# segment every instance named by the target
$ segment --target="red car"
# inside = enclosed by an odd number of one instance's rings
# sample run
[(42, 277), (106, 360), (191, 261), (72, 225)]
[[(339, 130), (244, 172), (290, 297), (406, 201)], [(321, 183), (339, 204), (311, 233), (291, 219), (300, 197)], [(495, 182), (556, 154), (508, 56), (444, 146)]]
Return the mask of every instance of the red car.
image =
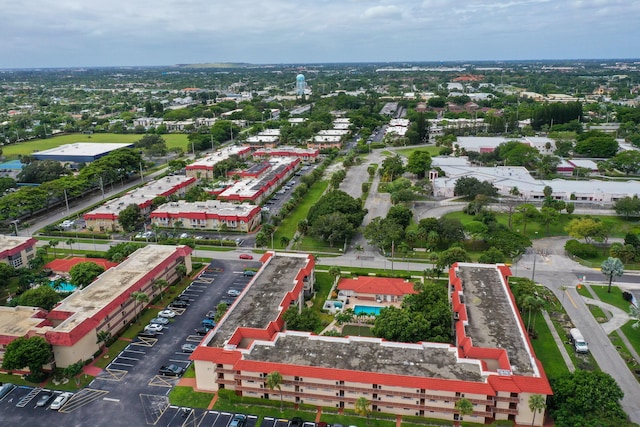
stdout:
[(242, 254), (238, 257), (241, 259), (252, 260), (253, 258), (253, 256), (249, 254)]

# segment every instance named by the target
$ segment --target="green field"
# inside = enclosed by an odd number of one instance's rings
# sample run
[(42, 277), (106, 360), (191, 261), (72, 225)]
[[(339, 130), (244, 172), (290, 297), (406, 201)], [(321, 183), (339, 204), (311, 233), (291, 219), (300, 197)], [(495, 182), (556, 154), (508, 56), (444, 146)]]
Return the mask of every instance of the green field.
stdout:
[(426, 151), (432, 156), (437, 156), (443, 147), (431, 146), (422, 146), (418, 147), (415, 147), (403, 149), (393, 150), (400, 155), (408, 158), (414, 151)]
[[(3, 155), (9, 160), (18, 158), (19, 156), (32, 154), (33, 152), (45, 150), (57, 147), (61, 145), (81, 142), (102, 143), (132, 143), (141, 139), (145, 135), (137, 134), (120, 134), (102, 133), (89, 135), (78, 133), (53, 137), (46, 139), (37, 139), (15, 144), (2, 146)], [(188, 142), (186, 134), (166, 134), (161, 136), (166, 140), (169, 149), (176, 148), (181, 148), (186, 151), (187, 150)]]

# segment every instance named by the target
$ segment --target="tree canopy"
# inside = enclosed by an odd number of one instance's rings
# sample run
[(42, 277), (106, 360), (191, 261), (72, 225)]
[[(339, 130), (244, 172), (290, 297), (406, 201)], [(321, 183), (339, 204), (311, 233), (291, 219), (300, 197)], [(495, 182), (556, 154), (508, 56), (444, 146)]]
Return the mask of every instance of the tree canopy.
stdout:
[(54, 289), (47, 285), (41, 285), (41, 286), (27, 290), (18, 297), (17, 301), (19, 305), (38, 307), (42, 308), (46, 310), (50, 310), (60, 301), (61, 297)]
[(141, 210), (137, 204), (131, 204), (119, 212), (118, 216), (118, 220), (120, 224), (124, 230), (129, 232), (134, 230), (136, 225), (142, 220)]
[(430, 154), (426, 151), (417, 150), (412, 152), (409, 156), (407, 165), (406, 170), (416, 175), (419, 179), (424, 178), (426, 174), (429, 170), (431, 166), (432, 160)]
[[(351, 237), (353, 233), (361, 224), (366, 212), (362, 207), (360, 199), (355, 199), (344, 192), (339, 190), (334, 190), (324, 194), (309, 210), (307, 217), (307, 222), (312, 233), (325, 240), (331, 242)], [(336, 227), (335, 231), (330, 227)]]
[(72, 283), (80, 288), (82, 288), (88, 285), (93, 282), (93, 280), (105, 271), (104, 267), (97, 264), (89, 261), (90, 262), (82, 262), (75, 265), (71, 268), (69, 272), (71, 277), (71, 283)]
[(14, 340), (7, 345), (2, 365), (2, 368), (6, 370), (19, 370), (28, 367), (31, 372), (35, 374), (41, 371), (43, 365), (47, 364), (52, 360), (53, 356), (50, 345), (43, 337), (37, 336), (33, 336), (28, 338), (24, 337), (20, 337)]

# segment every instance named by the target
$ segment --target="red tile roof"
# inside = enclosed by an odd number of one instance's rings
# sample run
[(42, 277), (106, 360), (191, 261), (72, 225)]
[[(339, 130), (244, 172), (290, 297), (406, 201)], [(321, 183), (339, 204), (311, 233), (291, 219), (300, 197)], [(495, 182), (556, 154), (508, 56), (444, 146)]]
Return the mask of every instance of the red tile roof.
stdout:
[(50, 262), (45, 265), (45, 268), (49, 268), (53, 271), (65, 272), (69, 272), (72, 267), (79, 263), (86, 262), (93, 262), (101, 266), (106, 270), (107, 270), (118, 265), (118, 263), (111, 262), (105, 259), (99, 258), (93, 258), (76, 257), (69, 259), (57, 259)]
[(376, 294), (402, 296), (408, 294), (416, 294), (412, 283), (399, 278), (388, 278), (364, 276), (360, 276), (354, 279), (341, 279), (338, 285), (338, 290), (351, 290), (357, 293), (364, 294)]

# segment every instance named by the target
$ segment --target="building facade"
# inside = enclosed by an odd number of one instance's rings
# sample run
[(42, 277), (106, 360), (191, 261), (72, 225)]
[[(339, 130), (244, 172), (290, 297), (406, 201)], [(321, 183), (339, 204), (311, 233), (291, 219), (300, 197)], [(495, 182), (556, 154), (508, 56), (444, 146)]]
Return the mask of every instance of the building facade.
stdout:
[(15, 268), (27, 267), (30, 261), (35, 257), (35, 253), (37, 240), (31, 237), (12, 236), (0, 235), (0, 262), (11, 265)]
[(160, 227), (171, 228), (180, 223), (180, 228), (204, 230), (217, 230), (249, 232), (255, 229), (261, 222), (261, 207), (256, 205), (230, 203), (217, 200), (208, 201), (191, 203), (182, 201), (166, 203), (160, 206), (150, 214), (151, 222)]

